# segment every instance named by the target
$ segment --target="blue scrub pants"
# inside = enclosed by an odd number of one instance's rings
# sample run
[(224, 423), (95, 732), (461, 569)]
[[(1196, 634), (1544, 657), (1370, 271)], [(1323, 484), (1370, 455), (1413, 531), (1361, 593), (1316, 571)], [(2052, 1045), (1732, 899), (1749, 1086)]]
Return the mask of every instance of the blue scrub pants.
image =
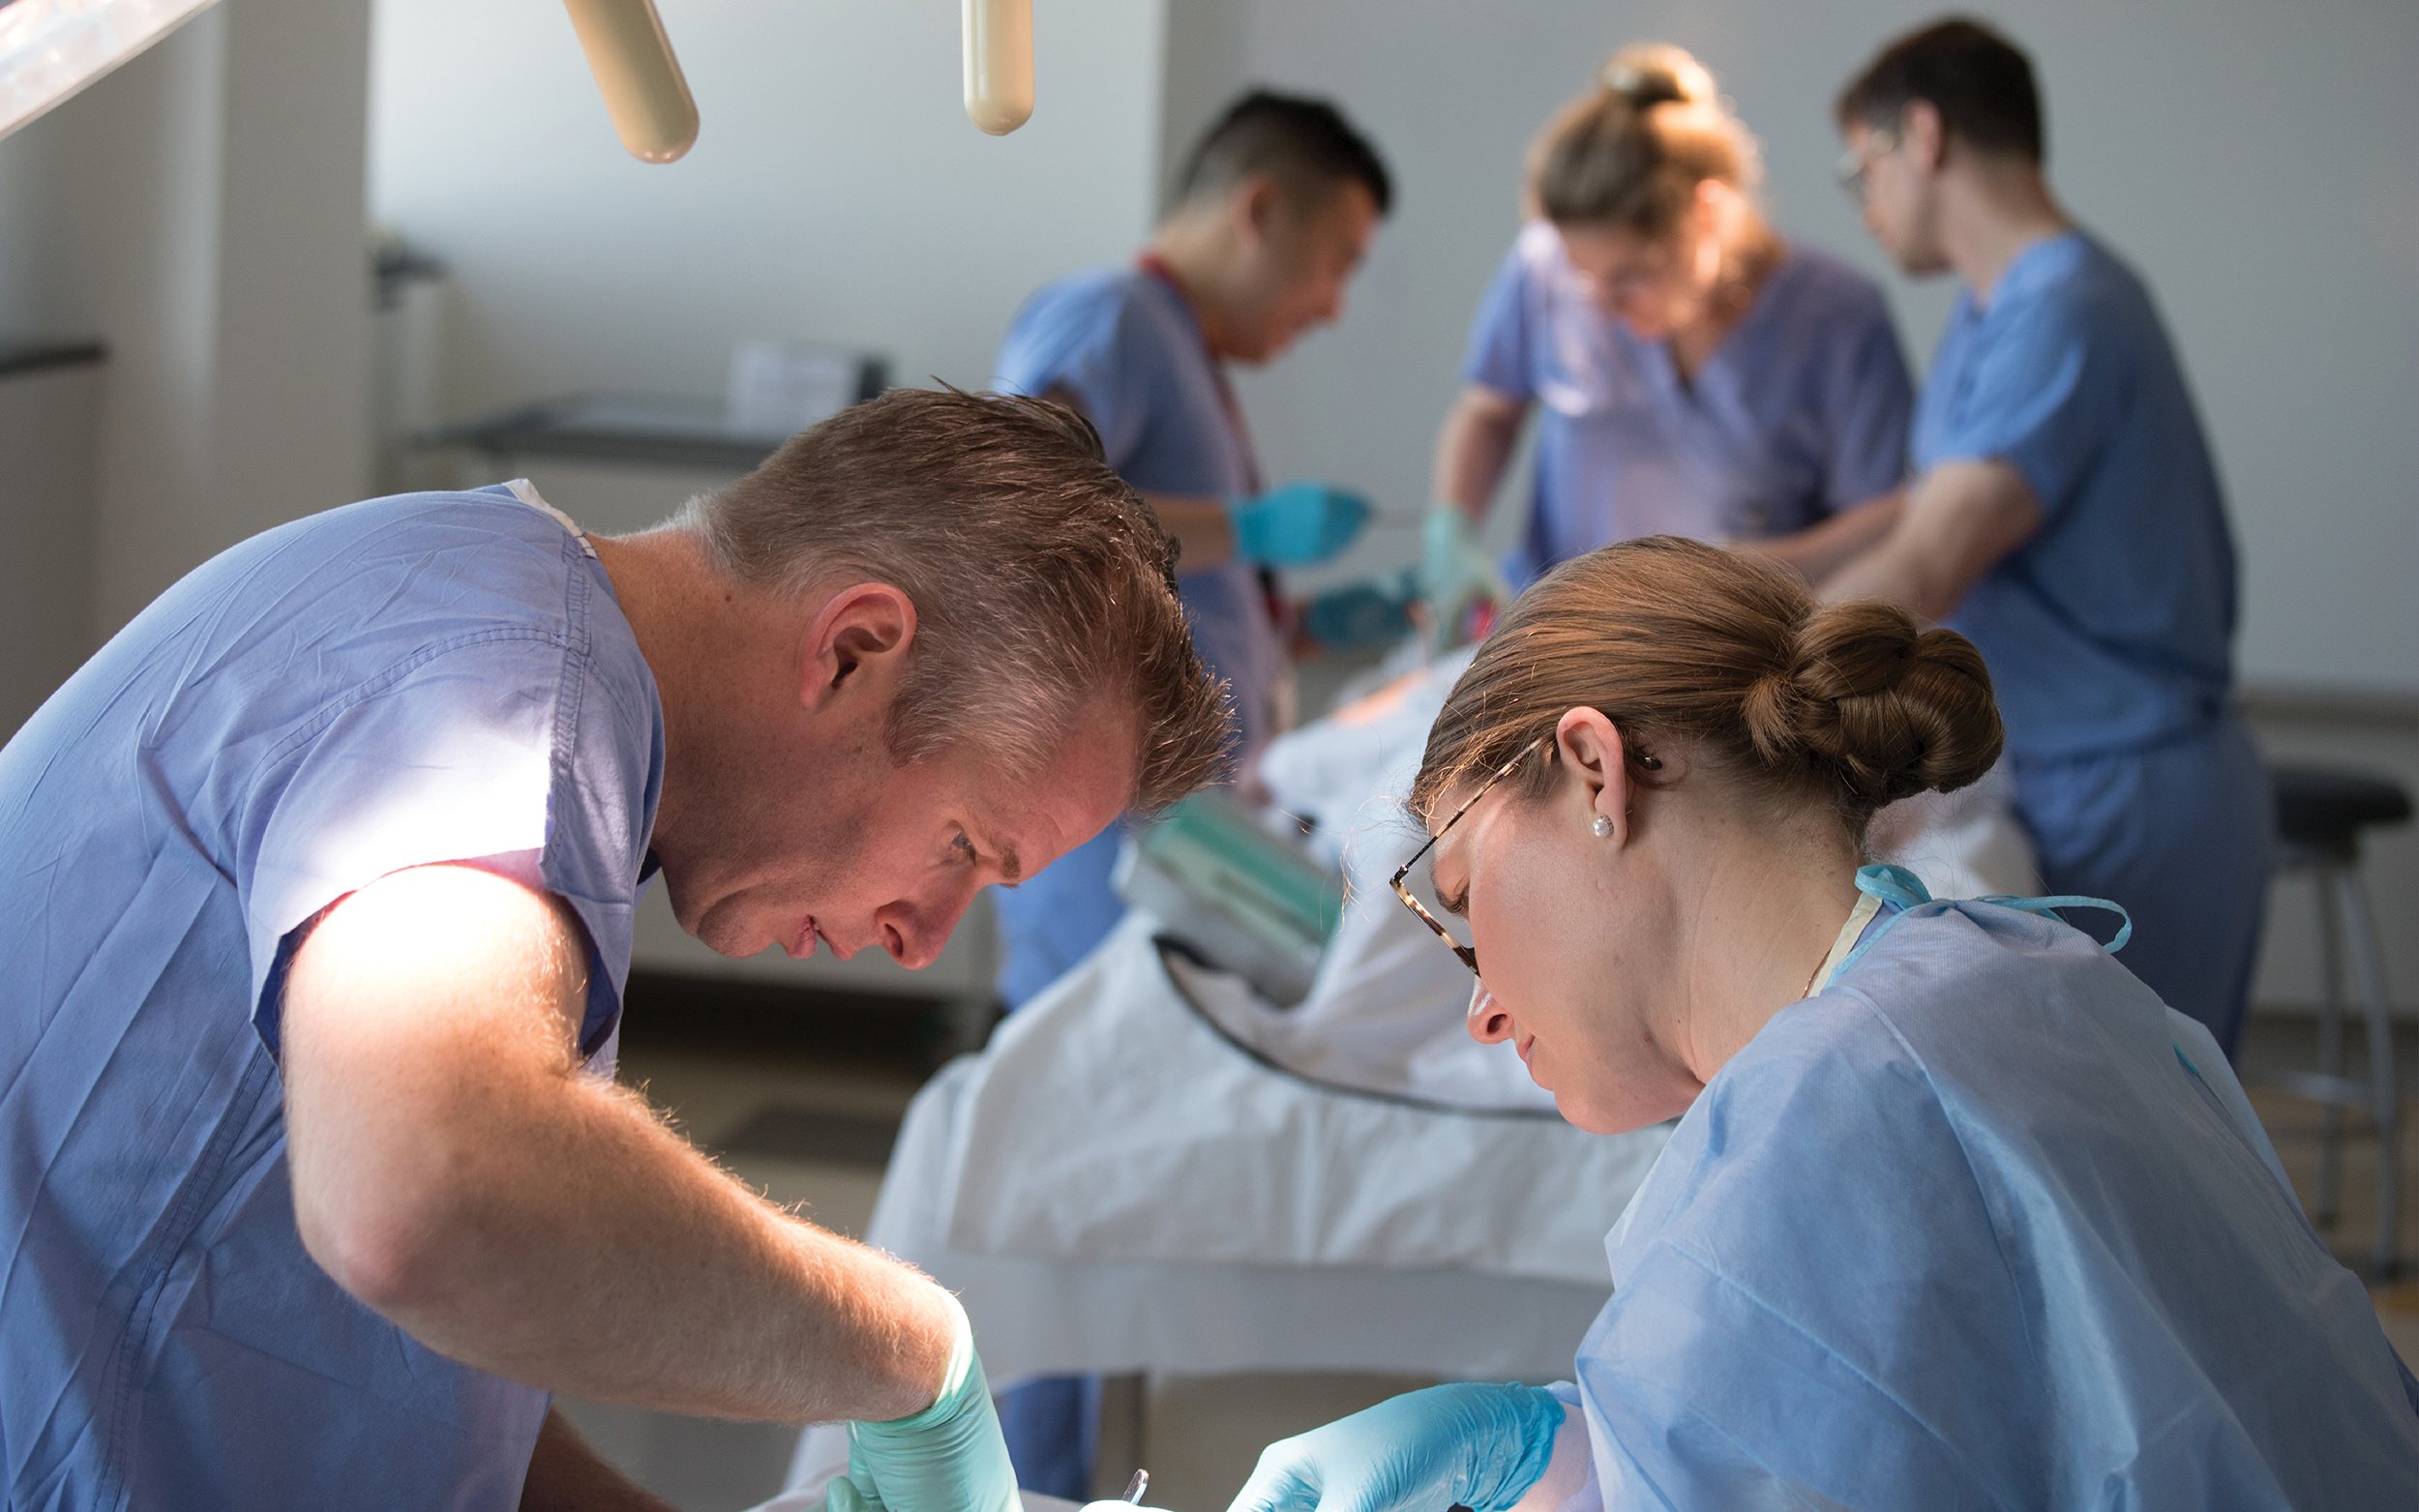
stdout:
[[(2044, 761), (2014, 758), (2016, 810), (2033, 836), (2046, 891), (2108, 899), (2129, 910), (2135, 934), (2116, 958), (2172, 1007), (2203, 1023), (2232, 1059), (2241, 1035), (2264, 913), (2273, 846), (2273, 801), (2264, 764), (2240, 720), (2229, 714), (2197, 732), (2140, 750)], [(2070, 909), (2071, 921), (2105, 941), (2117, 928), (2113, 916)]]
[(1116, 823), (1091, 840), (1070, 851), (1013, 889), (995, 887), (990, 890), (1005, 957), (997, 982), (1000, 995), (1010, 1011), (1020, 1008), (1088, 956), (1111, 932), (1126, 910), (1109, 881), (1126, 827)]
[[(1109, 883), (1124, 827), (1114, 825), (1013, 889), (990, 890), (1005, 954), (997, 989), (1011, 1012), (1022, 1007), (1090, 953), (1115, 927), (1126, 907)], [(1074, 1376), (1036, 1379), (1003, 1392), (999, 1403), (1000, 1425), (1021, 1488), (1082, 1502), (1089, 1501), (1098, 1438), (1100, 1377)]]

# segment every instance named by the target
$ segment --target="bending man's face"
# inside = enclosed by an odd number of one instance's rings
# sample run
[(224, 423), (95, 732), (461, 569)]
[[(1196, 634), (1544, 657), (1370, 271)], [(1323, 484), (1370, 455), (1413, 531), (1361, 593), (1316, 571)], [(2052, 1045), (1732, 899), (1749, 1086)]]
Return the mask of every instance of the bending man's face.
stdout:
[(745, 958), (774, 945), (800, 959), (825, 947), (844, 960), (865, 949), (881, 949), (911, 969), (930, 964), (982, 885), (1019, 882), (1097, 834), (1118, 816), (1130, 794), (1135, 763), (1134, 737), (1126, 721), (1096, 705), (1035, 777), (1018, 781), (995, 767), (978, 741), (909, 767), (894, 767), (874, 729), (830, 771), (778, 771), (772, 763), (726, 775), (678, 862), (665, 857), (665, 882), (681, 927), (723, 955)]

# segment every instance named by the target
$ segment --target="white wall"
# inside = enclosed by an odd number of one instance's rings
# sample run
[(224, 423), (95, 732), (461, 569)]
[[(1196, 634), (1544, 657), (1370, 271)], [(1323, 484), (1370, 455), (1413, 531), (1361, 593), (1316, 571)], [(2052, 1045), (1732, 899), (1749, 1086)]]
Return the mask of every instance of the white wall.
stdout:
[[(2249, 678), (2419, 692), (2419, 597), (2406, 584), (2419, 553), (2419, 489), (2404, 460), (2419, 397), (2419, 9), (2403, 0), (2332, 0), (2283, 8), (2248, 0), (2112, 6), (2094, 0), (2038, 0), (2000, 17), (2033, 56), (2046, 94), (2052, 176), (2071, 209), (2144, 272), (2159, 296), (2195, 385), (2227, 485), (2245, 564), (2244, 671)], [(1168, 135), (1174, 152), (1233, 89), (1253, 80), (1332, 96), (1374, 134), (1401, 181), (1401, 202), (1354, 290), (1346, 322), (1239, 386), (1272, 475), (1327, 475), (1369, 487), (1390, 511), (1423, 506), (1432, 431), (1451, 395), (1468, 319), (1514, 227), (1520, 151), (1553, 106), (1586, 85), (1596, 61), (1623, 41), (1659, 37), (1696, 49), (1765, 142), (1770, 203), (1780, 225), (1885, 276), (1911, 356), (1922, 364), (1947, 312), (1949, 290), (1889, 276), (1829, 177), (1839, 147), (1830, 126), (1830, 98), (1883, 41), (1941, 9), (1898, 0), (1662, 0), (1616, 5), (1594, 0), (1172, 0)]]
[(358, 497), (367, 476), (367, 292), (361, 216), (369, 0), (227, 0), (0, 145), (0, 326), (106, 341), (93, 547), (95, 644), (199, 560), (269, 525)]
[(618, 148), (561, 5), (463, 0), (381, 0), (377, 6), (371, 165), (373, 212), (454, 270), (447, 400), (458, 414), (587, 387), (720, 393), (732, 341), (759, 336), (847, 341), (889, 353), (896, 381), (986, 385), (996, 344), (1022, 297), (1051, 276), (1128, 255), (1150, 226), (1156, 182), (1161, 5), (1131, 0), (1038, 0), (1035, 20), (1037, 110), (1028, 126), (1004, 139), (983, 136), (962, 115), (956, 0), (658, 0), (702, 113), (701, 138), (687, 158), (667, 167), (639, 164)]

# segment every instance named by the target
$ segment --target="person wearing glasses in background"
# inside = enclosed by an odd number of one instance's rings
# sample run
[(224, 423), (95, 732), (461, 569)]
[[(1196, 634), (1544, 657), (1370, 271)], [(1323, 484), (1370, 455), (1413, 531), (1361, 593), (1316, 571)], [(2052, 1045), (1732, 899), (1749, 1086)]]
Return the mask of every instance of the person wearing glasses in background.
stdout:
[(2039, 97), (2026, 56), (1986, 26), (1950, 19), (1897, 40), (1842, 91), (1836, 111), (1849, 149), (1841, 176), (1875, 238), (1912, 277), (1954, 271), (1964, 286), (1916, 407), (1913, 483), (1902, 492), (1765, 548), (1803, 572), (1830, 600), (1882, 595), (1968, 635), (1987, 658), (2005, 716), (2016, 810), (2033, 839), (2048, 891), (2111, 898), (2133, 912), (2136, 932), (2121, 960), (2165, 999), (2206, 1023), (2230, 1057), (2239, 1040), (2264, 908), (2272, 842), (2268, 779), (2231, 697), (2237, 565), (2218, 478), (2184, 373), (2143, 281), (2063, 211), (2045, 181)]
[[(1896, 488), (1904, 476), (1912, 386), (1880, 289), (1842, 262), (1777, 232), (1757, 207), (1758, 146), (1697, 60), (1676, 45), (1625, 46), (1600, 68), (1598, 86), (1556, 115), (1532, 148), (1525, 197), (1531, 219), (1499, 267), (1476, 319), (1464, 367), (1465, 388), (1441, 429), (1421, 582), (1440, 644), (1455, 641), (1474, 600), (1502, 602), (1546, 568), (1614, 541), (1667, 532), (1712, 541), (1791, 534)], [(1542, 405), (1534, 489), (1522, 543), (1499, 568), (1478, 544), (1481, 525), (1530, 407)]]
[(1478, 976), (1469, 1026), (1481, 1042), (1509, 1041), (1569, 1122), (1607, 1135), (1679, 1117), (1664, 1152), (1606, 1239), (1614, 1293), (1578, 1348), (1573, 1380), (1547, 1387), (1456, 1382), (1404, 1395), (1266, 1449), (1233, 1512), (1556, 1512), (1561, 1509), (2319, 1508), (2370, 1512), (2419, 1505), (2419, 1386), (2393, 1352), (2366, 1292), (2311, 1230), (2239, 1084), (2208, 1033), (2049, 909), (2105, 905), (2081, 898), (1933, 902), (1908, 873), (1860, 864), (1864, 827), (1882, 804), (1980, 779), (2002, 746), (1991, 677), (1972, 641), (1878, 599), (1822, 605), (1786, 570), (1700, 543), (1666, 537), (1613, 546), (1557, 569), (1517, 601), (1453, 690), (1430, 735), (1410, 806), (1431, 833), (1438, 931)]

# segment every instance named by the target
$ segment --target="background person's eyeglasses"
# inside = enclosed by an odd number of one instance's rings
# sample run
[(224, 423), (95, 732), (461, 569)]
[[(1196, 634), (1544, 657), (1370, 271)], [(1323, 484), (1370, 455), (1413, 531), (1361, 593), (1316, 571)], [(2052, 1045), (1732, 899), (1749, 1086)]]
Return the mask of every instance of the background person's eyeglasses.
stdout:
[[(1398, 899), (1465, 964), (1475, 976), (1479, 970), (1474, 943), (1458, 937), (1404, 887), (1404, 881), (1413, 869), (1459, 819), (1484, 795), (1540, 747), (1549, 745), (1555, 737), (1549, 733), (1529, 744), (1495, 771), (1392, 875), (1389, 884)], [(1461, 921), (1466, 933), (1467, 921)]]
[(1883, 129), (1869, 132), (1862, 148), (1852, 148), (1842, 155), (1835, 170), (1835, 178), (1842, 192), (1861, 207), (1869, 190), (1869, 176), (1872, 165), (1898, 146), (1900, 138), (1895, 130)]

